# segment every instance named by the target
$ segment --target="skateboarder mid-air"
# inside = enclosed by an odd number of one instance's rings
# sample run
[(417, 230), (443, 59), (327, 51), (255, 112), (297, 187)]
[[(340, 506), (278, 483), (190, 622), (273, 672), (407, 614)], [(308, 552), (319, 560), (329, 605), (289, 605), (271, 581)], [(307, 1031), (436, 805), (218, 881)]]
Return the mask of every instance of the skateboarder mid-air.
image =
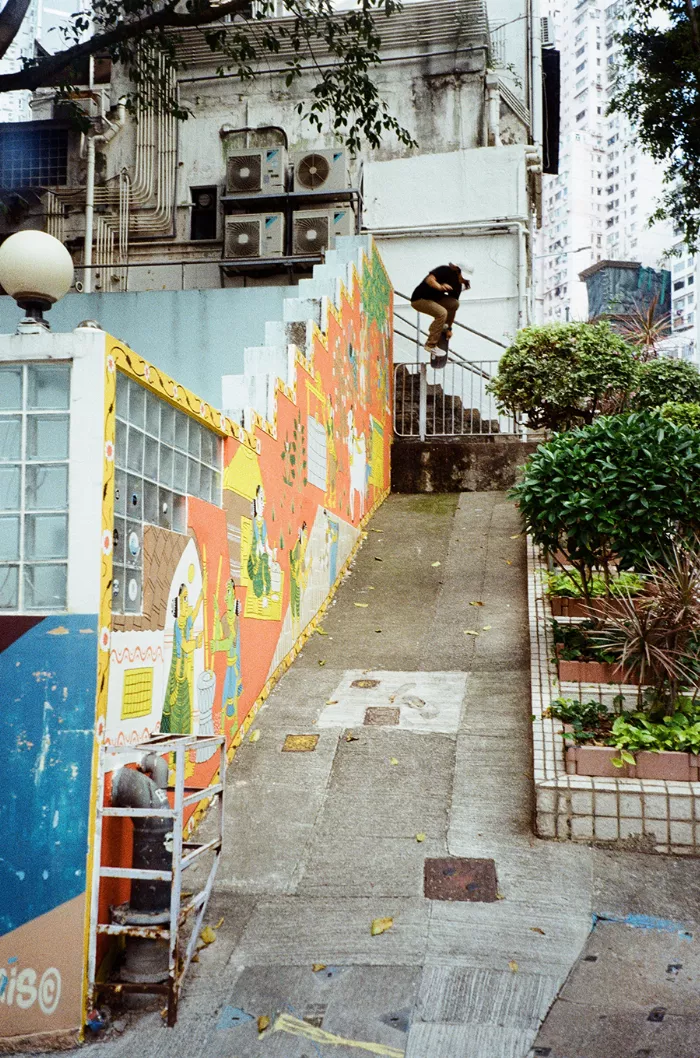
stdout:
[(434, 318), (429, 328), (425, 349), (430, 353), (432, 367), (442, 367), (446, 363), (449, 340), (452, 336), (452, 326), (459, 304), (459, 299), (462, 289), (470, 289), (470, 281), (465, 274), (473, 271), (466, 262), (451, 263), (434, 268), (414, 290), (411, 299), (412, 308)]

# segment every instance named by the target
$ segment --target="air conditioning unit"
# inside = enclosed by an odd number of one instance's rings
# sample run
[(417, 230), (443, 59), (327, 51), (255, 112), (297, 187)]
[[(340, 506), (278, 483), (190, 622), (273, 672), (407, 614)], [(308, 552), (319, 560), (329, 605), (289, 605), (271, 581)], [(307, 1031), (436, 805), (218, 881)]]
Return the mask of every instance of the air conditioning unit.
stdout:
[(333, 150), (301, 151), (292, 152), (291, 156), (294, 168), (294, 191), (327, 191), (344, 190), (349, 187), (348, 162), (346, 149), (338, 148)]
[(543, 48), (551, 47), (555, 46), (554, 28), (551, 19), (546, 16), (540, 17), (541, 29), (541, 43)]
[(322, 210), (294, 211), (292, 219), (292, 254), (297, 255), (315, 254), (334, 247), (337, 236), (355, 234), (355, 219), (353, 210), (345, 205)]
[(224, 242), (224, 258), (230, 260), (241, 260), (255, 258), (281, 257), (284, 252), (284, 217), (282, 213), (257, 214), (234, 215), (225, 217)]
[(285, 188), (286, 150), (282, 147), (256, 149), (241, 149), (231, 151), (227, 158), (226, 183), (226, 191), (228, 195), (239, 195), (282, 193)]

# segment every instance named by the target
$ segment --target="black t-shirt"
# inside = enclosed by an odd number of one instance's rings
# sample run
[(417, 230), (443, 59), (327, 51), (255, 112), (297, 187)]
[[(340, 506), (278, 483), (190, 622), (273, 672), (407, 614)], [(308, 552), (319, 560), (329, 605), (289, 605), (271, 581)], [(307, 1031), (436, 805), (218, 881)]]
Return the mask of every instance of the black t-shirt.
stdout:
[(411, 301), (426, 299), (439, 302), (446, 297), (459, 298), (462, 288), (460, 273), (447, 265), (432, 269), (429, 274), (433, 276), (439, 283), (448, 283), (452, 289), (448, 292), (435, 289), (424, 280), (415, 288), (411, 297)]

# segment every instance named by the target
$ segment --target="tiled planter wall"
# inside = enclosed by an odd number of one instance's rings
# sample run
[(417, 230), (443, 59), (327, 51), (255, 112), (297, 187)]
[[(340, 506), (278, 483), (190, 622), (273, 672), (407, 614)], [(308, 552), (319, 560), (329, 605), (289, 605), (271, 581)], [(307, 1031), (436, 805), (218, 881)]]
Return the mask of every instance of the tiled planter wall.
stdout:
[(622, 775), (616, 770), (615, 776), (571, 774), (567, 771), (562, 723), (542, 715), (552, 700), (560, 696), (588, 699), (597, 698), (609, 704), (618, 692), (632, 700), (636, 699), (638, 688), (632, 684), (612, 685), (573, 681), (559, 681), (555, 667), (550, 660), (553, 650), (550, 634), (551, 607), (544, 591), (542, 573), (546, 568), (530, 541), (528, 546), (529, 606), (531, 649), (531, 673), (537, 832), (541, 837), (615, 844), (661, 852), (700, 854), (700, 783), (697, 779), (697, 760), (688, 764), (691, 781), (644, 778), (647, 757), (657, 757), (652, 764), (658, 767), (658, 754), (638, 754), (635, 777)]

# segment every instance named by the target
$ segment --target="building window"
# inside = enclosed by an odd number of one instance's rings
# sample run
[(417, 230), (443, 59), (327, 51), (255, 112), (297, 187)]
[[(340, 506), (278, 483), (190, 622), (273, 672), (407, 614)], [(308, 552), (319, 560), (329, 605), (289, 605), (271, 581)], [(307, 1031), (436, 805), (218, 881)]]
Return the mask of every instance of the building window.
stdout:
[(67, 602), (68, 493), (70, 366), (66, 364), (41, 364), (0, 366), (0, 611), (28, 611), (53, 612), (65, 610)]
[(192, 202), (191, 214), (190, 239), (194, 241), (203, 240), (216, 240), (217, 228), (217, 186), (208, 187), (194, 187), (190, 189)]
[(577, 75), (583, 71), (585, 67), (586, 63), (585, 59), (584, 62), (583, 62), (577, 66), (575, 70), (575, 74)]
[[(5, 126), (0, 137), (0, 186), (7, 189), (52, 186), (61, 186), (67, 184), (68, 130), (64, 128), (29, 128), (23, 123), (15, 129)], [(30, 124), (43, 125), (43, 121)]]
[(115, 510), (113, 552), (113, 611), (119, 613), (140, 613), (142, 609), (143, 570), (142, 561), (144, 525), (149, 524), (184, 534), (187, 530), (187, 495), (221, 505), (221, 439), (213, 432), (118, 372), (117, 380), (115, 464)]
[(580, 121), (584, 118), (586, 114), (586, 110), (584, 109), (583, 111), (579, 112), (576, 116), (576, 122)]
[(674, 281), (673, 286), (673, 290), (675, 291), (683, 289), (685, 286), (685, 280), (677, 280), (679, 281)]

